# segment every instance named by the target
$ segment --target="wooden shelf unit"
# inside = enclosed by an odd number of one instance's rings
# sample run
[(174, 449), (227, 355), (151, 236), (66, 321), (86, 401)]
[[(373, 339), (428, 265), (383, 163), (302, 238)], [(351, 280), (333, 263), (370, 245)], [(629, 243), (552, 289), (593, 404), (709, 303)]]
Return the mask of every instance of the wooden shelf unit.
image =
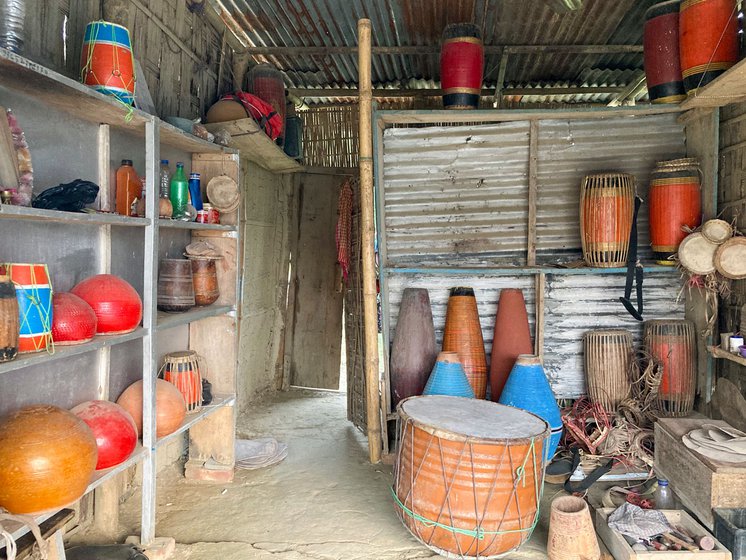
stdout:
[[(239, 181), (240, 164), (237, 152), (189, 135), (151, 115), (124, 105), (83, 85), (6, 50), (0, 48), (0, 105), (6, 95), (15, 101), (13, 108), (27, 136), (47, 155), (34, 160), (35, 171), (46, 166), (47, 175), (93, 176), (101, 188), (99, 196), (109, 197), (111, 166), (130, 153), (144, 159), (146, 218), (134, 218), (108, 213), (73, 213), (0, 205), (0, 227), (9, 235), (18, 233), (19, 240), (0, 249), (0, 262), (28, 262), (49, 262), (53, 287), (56, 283), (53, 268), (64, 271), (64, 289), (89, 275), (99, 273), (123, 274), (139, 290), (143, 303), (143, 325), (132, 333), (108, 337), (100, 336), (85, 344), (55, 348), (53, 353), (24, 354), (0, 366), (0, 393), (22, 380), (42, 376), (66, 387), (61, 396), (40, 392), (35, 398), (68, 407), (91, 397), (115, 401), (119, 394), (109, 394), (110, 387), (118, 392), (131, 382), (133, 353), (144, 383), (142, 443), (123, 464), (95, 474), (86, 493), (100, 487), (134, 464), (142, 463), (142, 497), (141, 542), (146, 546), (155, 538), (157, 454), (162, 447), (189, 432), (189, 459), (186, 477), (202, 480), (229, 480), (233, 477), (238, 349), (239, 278), (244, 254), (238, 225), (200, 224), (158, 219), (158, 172), (162, 148), (191, 165), (191, 171), (201, 173), (203, 186), (214, 176), (225, 173)], [(224, 253), (218, 273), (221, 295), (217, 303), (181, 314), (166, 314), (156, 309), (159, 259), (184, 252), (181, 248), (195, 239), (207, 239)], [(213, 403), (186, 417), (180, 428), (165, 438), (156, 439), (155, 383), (164, 353), (178, 349), (192, 349), (204, 358), (214, 397)], [(59, 371), (76, 367), (72, 358), (98, 364), (88, 386), (77, 386)], [(57, 157), (61, 135), (72, 135), (71, 149), (87, 150), (78, 157)], [(119, 503), (117, 492), (106, 491), (102, 499), (107, 515), (117, 515)], [(116, 348), (127, 343), (139, 345), (121, 350)], [(97, 155), (88, 149), (96, 145)], [(41, 522), (52, 513), (38, 517)], [(74, 126), (69, 133), (64, 124)], [(24, 368), (23, 375), (12, 374)]]
[(708, 346), (707, 349), (711, 356), (715, 358), (724, 359), (738, 364), (742, 366), (746, 366), (746, 358), (739, 355), (736, 355), (722, 349), (718, 346)]
[(746, 59), (739, 62), (708, 84), (703, 87), (699, 88), (695, 94), (690, 96), (680, 104), (680, 109), (685, 110), (700, 108), (712, 108), (721, 107), (733, 103), (741, 102), (746, 100), (746, 92), (743, 87), (744, 81), (746, 78)]

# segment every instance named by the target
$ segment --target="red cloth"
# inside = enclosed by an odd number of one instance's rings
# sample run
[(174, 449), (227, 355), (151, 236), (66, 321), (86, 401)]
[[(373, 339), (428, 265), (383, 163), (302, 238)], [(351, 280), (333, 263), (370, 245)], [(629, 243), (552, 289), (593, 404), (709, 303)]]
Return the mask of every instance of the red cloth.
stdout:
[(350, 178), (342, 186), (339, 197), (338, 206), (338, 220), (335, 232), (335, 236), (337, 251), (337, 261), (341, 266), (344, 279), (347, 280), (349, 272), (351, 258), (352, 236), (353, 191)]

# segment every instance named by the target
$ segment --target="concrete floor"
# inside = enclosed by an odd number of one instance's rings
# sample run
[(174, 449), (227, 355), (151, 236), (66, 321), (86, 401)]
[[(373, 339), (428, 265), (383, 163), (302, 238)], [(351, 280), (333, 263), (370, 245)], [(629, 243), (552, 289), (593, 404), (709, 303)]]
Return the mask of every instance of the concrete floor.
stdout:
[[(238, 470), (234, 482), (227, 485), (196, 485), (185, 481), (174, 466), (173, 476), (159, 477), (157, 535), (174, 537), (178, 543), (175, 558), (182, 560), (302, 560), (355, 560), (360, 559), (403, 560), (439, 557), (417, 542), (400, 523), (394, 512), (389, 490), (392, 480), (390, 467), (368, 464), (366, 439), (346, 420), (346, 396), (341, 393), (296, 390), (274, 396), (238, 421), (238, 436), (245, 438), (272, 436), (289, 444), (289, 456), (277, 466), (257, 471)], [(547, 486), (545, 490), (542, 520), (533, 537), (519, 552), (509, 555), (510, 559), (545, 559), (546, 525), (549, 502), (557, 492), (558, 487)], [(133, 496), (131, 507), (125, 504), (121, 521), (129, 534), (137, 533), (140, 496)]]

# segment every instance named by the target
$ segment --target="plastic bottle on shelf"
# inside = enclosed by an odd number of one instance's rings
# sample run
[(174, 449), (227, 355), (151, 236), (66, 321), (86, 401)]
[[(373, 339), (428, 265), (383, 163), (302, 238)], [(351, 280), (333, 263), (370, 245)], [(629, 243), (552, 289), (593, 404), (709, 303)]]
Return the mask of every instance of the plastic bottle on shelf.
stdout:
[(159, 175), (159, 217), (164, 218), (171, 218), (173, 211), (172, 204), (170, 200), (170, 177), (169, 160), (161, 160), (161, 165)]
[(121, 215), (128, 216), (134, 215), (132, 208), (133, 202), (136, 198), (140, 198), (142, 189), (140, 179), (133, 166), (131, 160), (126, 159), (121, 161), (121, 166), (117, 169), (116, 176), (116, 212)]
[(655, 508), (659, 510), (663, 510), (676, 509), (673, 493), (667, 480), (660, 478), (657, 481), (657, 487), (654, 494)]
[(184, 170), (184, 164), (178, 161), (176, 171), (172, 177), (170, 183), (170, 199), (173, 209), (173, 218), (180, 219), (185, 215), (189, 195), (188, 182)]

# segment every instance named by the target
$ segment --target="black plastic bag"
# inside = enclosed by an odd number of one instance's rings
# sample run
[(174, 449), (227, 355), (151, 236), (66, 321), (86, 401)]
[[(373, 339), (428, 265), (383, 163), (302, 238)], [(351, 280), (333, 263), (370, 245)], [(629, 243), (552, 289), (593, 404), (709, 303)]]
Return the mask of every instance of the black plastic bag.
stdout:
[(77, 179), (69, 183), (52, 187), (44, 191), (35, 198), (32, 202), (32, 206), (35, 208), (75, 212), (81, 212), (86, 205), (94, 202), (99, 191), (99, 186), (92, 182), (79, 179)]

